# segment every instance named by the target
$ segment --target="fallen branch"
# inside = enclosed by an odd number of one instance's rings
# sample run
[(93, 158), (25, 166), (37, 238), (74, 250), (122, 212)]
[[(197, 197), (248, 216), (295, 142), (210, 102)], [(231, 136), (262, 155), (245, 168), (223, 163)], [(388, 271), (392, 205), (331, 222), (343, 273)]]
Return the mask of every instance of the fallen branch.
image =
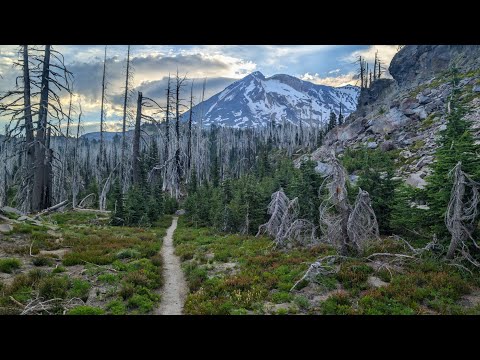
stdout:
[(83, 208), (83, 204), (88, 198), (92, 196), (95, 197), (95, 195), (96, 194), (92, 193), (90, 194), (89, 194), (83, 198), (80, 202), (78, 206), (78, 208)]
[(34, 218), (35, 220), (39, 218), (39, 217), (55, 211), (64, 206), (68, 204), (69, 202), (70, 201), (66, 200), (62, 202), (46, 209), (35, 215)]
[(96, 266), (97, 267), (107, 270), (114, 271), (112, 272), (118, 273), (118, 271), (114, 269), (105, 267), (105, 266), (98, 265), (84, 260), (82, 260), (84, 263)]
[(415, 257), (413, 256), (402, 254), (383, 253), (382, 253), (374, 253), (365, 258), (366, 260), (370, 260), (371, 257), (378, 256), (388, 256), (395, 257), (406, 258), (410, 258), (415, 259)]
[(9, 296), (10, 300), (11, 300), (16, 304), (24, 308), (25, 306), (25, 305), (16, 300), (13, 296)]
[(72, 209), (73, 211), (88, 212), (92, 212), (105, 214), (109, 214), (112, 212), (108, 210), (89, 209), (82, 208), (76, 207)]

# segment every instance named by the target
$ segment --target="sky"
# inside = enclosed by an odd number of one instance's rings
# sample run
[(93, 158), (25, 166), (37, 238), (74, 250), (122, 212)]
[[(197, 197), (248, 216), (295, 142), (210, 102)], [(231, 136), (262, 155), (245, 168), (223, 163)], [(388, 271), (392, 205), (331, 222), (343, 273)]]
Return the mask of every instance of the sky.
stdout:
[[(131, 45), (131, 65), (133, 69), (133, 91), (139, 91), (163, 105), (165, 101), (168, 75), (178, 72), (189, 80), (182, 98), (189, 98), (190, 84), (193, 79), (194, 104), (201, 100), (203, 78), (207, 78), (205, 99), (219, 92), (235, 81), (242, 78), (255, 71), (260, 71), (267, 77), (277, 74), (288, 74), (310, 82), (332, 86), (342, 86), (348, 84), (358, 85), (355, 75), (357, 71), (355, 61), (360, 54), (372, 65), (376, 50), (386, 69), (397, 50), (397, 45)], [(86, 133), (99, 130), (102, 79), (105, 45), (58, 45), (52, 47), (64, 55), (65, 63), (74, 76), (74, 104), (81, 102), (83, 130)], [(106, 100), (106, 129), (111, 132), (120, 130), (123, 111), (123, 95), (125, 83), (126, 45), (107, 45), (106, 77), (107, 81)], [(21, 73), (13, 64), (18, 57), (18, 45), (0, 45), (0, 92), (15, 89), (15, 78)], [(4, 132), (5, 125), (9, 119), (0, 118), (0, 134)], [(68, 103), (69, 96), (65, 92), (59, 93), (64, 104)], [(130, 106), (134, 108), (134, 98)]]

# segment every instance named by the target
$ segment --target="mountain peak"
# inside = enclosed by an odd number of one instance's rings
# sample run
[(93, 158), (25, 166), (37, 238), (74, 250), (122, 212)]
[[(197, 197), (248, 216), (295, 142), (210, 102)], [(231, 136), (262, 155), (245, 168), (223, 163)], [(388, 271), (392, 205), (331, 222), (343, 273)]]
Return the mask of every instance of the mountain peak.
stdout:
[(265, 76), (259, 71), (255, 71), (253, 72), (247, 76), (247, 77), (249, 76), (258, 78), (263, 79), (265, 79)]
[[(232, 84), (219, 93), (193, 108), (193, 121), (196, 123), (200, 122), (199, 115), (203, 114), (202, 122), (204, 126), (216, 125), (240, 128), (265, 126), (273, 121), (279, 123), (286, 121), (295, 124), (302, 122), (308, 124), (304, 126), (316, 126), (320, 123), (326, 122), (331, 112), (339, 114), (341, 105), (343, 115), (348, 115), (356, 109), (359, 91), (358, 87), (346, 88), (338, 88), (322, 85), (317, 85), (286, 74), (278, 74), (267, 78), (259, 71), (255, 71)], [(188, 119), (189, 111), (183, 115), (183, 119)]]

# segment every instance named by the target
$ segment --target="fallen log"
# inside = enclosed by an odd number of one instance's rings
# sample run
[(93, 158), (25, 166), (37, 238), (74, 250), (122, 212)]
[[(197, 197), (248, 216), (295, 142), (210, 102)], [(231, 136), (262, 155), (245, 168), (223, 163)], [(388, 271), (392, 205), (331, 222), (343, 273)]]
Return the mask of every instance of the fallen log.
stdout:
[(38, 219), (39, 217), (55, 211), (68, 204), (70, 202), (67, 200), (61, 202), (38, 213), (34, 216), (34, 219)]

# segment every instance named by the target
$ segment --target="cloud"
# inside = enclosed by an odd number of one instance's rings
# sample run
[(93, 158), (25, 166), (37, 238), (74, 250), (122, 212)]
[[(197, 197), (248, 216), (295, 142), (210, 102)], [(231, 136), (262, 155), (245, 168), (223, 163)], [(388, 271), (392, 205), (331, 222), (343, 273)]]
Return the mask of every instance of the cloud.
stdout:
[(385, 69), (384, 77), (391, 77), (388, 71), (388, 67), (391, 61), (394, 56), (398, 51), (397, 49), (398, 45), (372, 45), (365, 49), (357, 50), (351, 53), (342, 59), (342, 61), (347, 62), (355, 62), (358, 58), (358, 56), (362, 56), (370, 65), (369, 67), (373, 65), (375, 58), (375, 53), (378, 52), (378, 57), (381, 61), (382, 65)]
[(327, 73), (331, 74), (340, 72), (340, 69), (334, 69), (336, 70), (332, 70)]
[(357, 81), (354, 72), (349, 72), (349, 73), (336, 76), (332, 76), (322, 77), (317, 73), (312, 75), (307, 72), (299, 77), (303, 80), (308, 81), (316, 84), (337, 87), (348, 85), (348, 84), (355, 85)]

